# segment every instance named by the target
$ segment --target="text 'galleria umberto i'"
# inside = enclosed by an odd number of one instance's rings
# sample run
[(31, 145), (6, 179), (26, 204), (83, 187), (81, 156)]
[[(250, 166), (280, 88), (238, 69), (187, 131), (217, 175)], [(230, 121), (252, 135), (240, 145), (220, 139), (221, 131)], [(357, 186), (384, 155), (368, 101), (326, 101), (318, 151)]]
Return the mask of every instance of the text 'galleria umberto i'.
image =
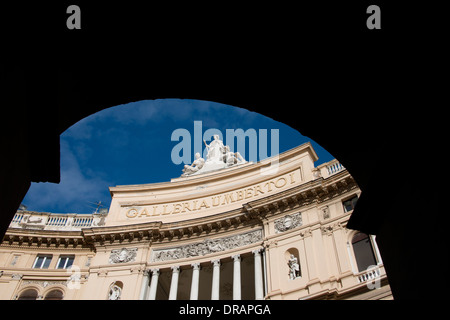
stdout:
[(180, 177), (161, 183), (109, 187), (112, 198), (109, 210), (88, 214), (68, 214), (42, 213), (23, 210), (18, 211), (4, 237), (0, 247), (0, 299), (37, 299), (184, 300), (363, 299), (391, 299), (392, 295), (374, 236), (345, 228), (361, 190), (349, 173), (336, 159), (314, 168), (314, 163), (319, 158), (309, 142), (258, 163), (247, 162), (239, 153), (233, 153), (216, 137), (209, 145), (206, 160), (197, 154), (193, 163), (185, 166)]

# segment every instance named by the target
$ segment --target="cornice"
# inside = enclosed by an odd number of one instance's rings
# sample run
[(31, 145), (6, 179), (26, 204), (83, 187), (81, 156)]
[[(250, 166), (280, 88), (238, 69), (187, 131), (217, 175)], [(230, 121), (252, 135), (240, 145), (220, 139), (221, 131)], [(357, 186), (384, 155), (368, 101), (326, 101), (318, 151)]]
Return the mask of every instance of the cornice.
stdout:
[(23, 230), (15, 228), (9, 228), (2, 242), (21, 246), (25, 245), (29, 247), (38, 246), (73, 248), (80, 246), (84, 248), (108, 244), (143, 241), (157, 242), (169, 242), (174, 239), (185, 239), (193, 237), (200, 237), (215, 232), (226, 231), (230, 228), (244, 228), (250, 226), (261, 225), (262, 221), (269, 217), (300, 209), (310, 205), (316, 205), (333, 198), (357, 187), (356, 183), (346, 169), (325, 179), (319, 178), (291, 188), (279, 193), (246, 203), (240, 208), (212, 215), (205, 217), (170, 223), (164, 223), (160, 221), (128, 225), (95, 227), (85, 228), (80, 231), (30, 230)]
[(163, 242), (169, 242), (176, 239), (200, 238), (213, 232), (226, 231), (232, 227), (234, 231), (239, 228), (244, 228), (250, 225), (255, 225), (260, 223), (258, 219), (253, 219), (241, 209), (231, 211), (204, 218), (199, 218), (176, 223), (170, 223), (164, 224), (160, 221), (156, 222), (138, 224), (130, 226), (110, 227), (83, 229), (83, 234), (87, 242), (98, 245), (121, 243), (126, 242), (130, 243), (138, 241)]
[(336, 174), (325, 179), (320, 178), (289, 189), (284, 192), (265, 197), (248, 203), (243, 206), (251, 217), (265, 218), (292, 210), (302, 208), (309, 205), (315, 204), (319, 204), (349, 191), (358, 187), (354, 179), (350, 175), (346, 169)]
[(88, 246), (81, 232), (79, 231), (34, 230), (26, 229), (24, 230), (16, 228), (9, 228), (6, 232), (2, 242), (0, 246), (6, 246), (18, 248), (36, 249), (41, 248), (47, 248), (72, 249), (79, 248), (86, 249)]

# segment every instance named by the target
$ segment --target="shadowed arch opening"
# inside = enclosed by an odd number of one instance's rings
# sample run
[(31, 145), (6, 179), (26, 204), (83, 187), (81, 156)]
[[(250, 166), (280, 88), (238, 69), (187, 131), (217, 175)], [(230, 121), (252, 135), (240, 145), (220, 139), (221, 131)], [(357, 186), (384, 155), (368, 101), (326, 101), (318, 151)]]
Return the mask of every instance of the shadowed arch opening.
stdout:
[(26, 290), (19, 294), (18, 300), (37, 300), (38, 296), (38, 291), (35, 289), (26, 289)]
[(62, 290), (58, 289), (54, 289), (50, 291), (45, 295), (44, 300), (63, 300), (64, 296), (64, 294)]

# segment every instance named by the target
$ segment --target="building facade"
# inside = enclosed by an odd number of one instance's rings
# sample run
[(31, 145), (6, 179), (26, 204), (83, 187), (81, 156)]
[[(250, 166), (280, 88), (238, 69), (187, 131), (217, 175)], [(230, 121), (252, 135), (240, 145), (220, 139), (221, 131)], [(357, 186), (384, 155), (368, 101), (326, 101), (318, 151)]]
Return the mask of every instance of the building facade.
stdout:
[(211, 142), (209, 148), (208, 159), (186, 166), (181, 177), (162, 183), (110, 187), (112, 199), (109, 211), (90, 215), (41, 213), (19, 210), (7, 230), (0, 247), (0, 299), (62, 299), (183, 300), (366, 299), (393, 299), (374, 236), (347, 229), (346, 225), (360, 193), (358, 186), (347, 170), (335, 160), (315, 167), (313, 163), (319, 159), (309, 142), (261, 162), (251, 163), (237, 157), (233, 161), (213, 162), (215, 155), (222, 154)]

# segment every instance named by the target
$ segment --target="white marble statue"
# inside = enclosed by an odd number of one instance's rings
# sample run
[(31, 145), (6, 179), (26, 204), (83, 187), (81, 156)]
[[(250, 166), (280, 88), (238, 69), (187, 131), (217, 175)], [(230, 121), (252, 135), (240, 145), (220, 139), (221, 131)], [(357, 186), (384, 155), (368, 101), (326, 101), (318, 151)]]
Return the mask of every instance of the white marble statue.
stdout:
[(290, 258), (288, 263), (289, 269), (289, 276), (290, 280), (300, 277), (300, 268), (298, 263), (298, 259), (292, 254), (291, 253)]
[(224, 146), (222, 140), (219, 139), (219, 135), (215, 135), (213, 136), (214, 140), (208, 145), (204, 139), (204, 142), (206, 147), (208, 151), (207, 156), (207, 161), (222, 162), (224, 150)]
[(231, 152), (229, 146), (227, 145), (224, 150), (223, 157), (223, 161), (229, 166), (234, 164), (237, 163), (237, 159), (236, 158), (235, 153)]
[(204, 159), (200, 157), (200, 153), (197, 152), (195, 155), (195, 159), (193, 163), (190, 165), (185, 165), (183, 170), (183, 176), (192, 174), (200, 170), (204, 165), (205, 161)]
[(239, 152), (231, 152), (229, 146), (225, 146), (220, 138), (219, 140), (219, 135), (213, 135), (213, 141), (208, 145), (204, 139), (204, 141), (207, 151), (206, 161), (200, 157), (200, 153), (196, 152), (194, 162), (190, 165), (185, 165), (182, 171), (183, 171), (182, 177), (214, 171), (222, 169), (236, 165), (244, 164), (246, 161)]
[(228, 165), (226, 166), (231, 166), (237, 164), (242, 164), (247, 162), (245, 160), (239, 152), (231, 152), (229, 147), (227, 144), (224, 148), (223, 157), (223, 161)]
[(108, 300), (120, 300), (120, 298), (122, 290), (118, 285), (117, 286), (115, 281), (110, 287)]

